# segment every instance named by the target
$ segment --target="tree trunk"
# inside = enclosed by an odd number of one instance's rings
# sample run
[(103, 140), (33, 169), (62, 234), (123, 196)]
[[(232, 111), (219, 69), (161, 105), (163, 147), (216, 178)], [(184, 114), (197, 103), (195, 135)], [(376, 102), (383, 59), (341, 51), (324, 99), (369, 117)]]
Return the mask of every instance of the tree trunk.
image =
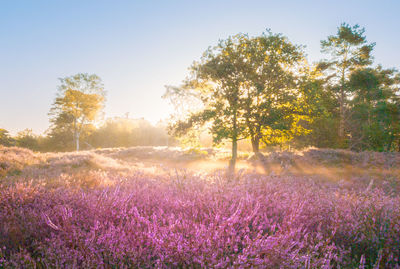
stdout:
[(230, 176), (233, 176), (235, 172), (235, 167), (237, 159), (237, 139), (233, 139), (232, 142), (232, 155), (231, 159), (229, 163), (229, 172)]
[(345, 99), (344, 94), (344, 90), (342, 87), (341, 91), (340, 100), (340, 107), (339, 124), (339, 130), (338, 135), (341, 140), (343, 139), (344, 135), (344, 128), (345, 120), (344, 105)]
[(345, 73), (345, 67), (343, 67), (341, 71), (341, 79), (339, 103), (339, 126), (338, 135), (340, 139), (340, 143), (342, 144), (344, 139), (345, 119)]
[(80, 141), (80, 135), (77, 131), (76, 134), (75, 138), (76, 142), (76, 151), (79, 151), (80, 150), (80, 146), (79, 141), (80, 143), (79, 139)]
[(251, 138), (252, 148), (254, 154), (257, 155), (259, 152), (259, 140), (258, 136), (254, 136), (256, 137)]
[(233, 177), (234, 176), (236, 163), (237, 157), (237, 142), (238, 138), (237, 123), (237, 115), (235, 110), (234, 112), (233, 119), (233, 123), (232, 142), (232, 156), (230, 161), (228, 170), (229, 176)]
[(74, 135), (73, 133), (73, 138), (76, 149), (76, 151), (79, 151), (79, 134), (77, 126), (77, 120), (78, 119), (74, 118), (73, 127)]
[(389, 152), (391, 148), (394, 138), (394, 135), (392, 135), (391, 134), (390, 139), (386, 147), (386, 151)]
[(398, 141), (398, 152), (400, 152), (400, 138)]

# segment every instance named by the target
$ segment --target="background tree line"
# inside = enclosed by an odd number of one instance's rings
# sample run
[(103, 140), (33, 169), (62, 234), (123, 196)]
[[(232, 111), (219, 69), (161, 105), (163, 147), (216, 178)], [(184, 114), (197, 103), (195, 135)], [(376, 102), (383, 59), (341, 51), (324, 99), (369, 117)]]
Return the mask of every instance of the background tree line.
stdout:
[[(85, 150), (96, 148), (125, 147), (140, 146), (158, 146), (177, 145), (177, 141), (169, 136), (166, 130), (166, 126), (159, 124), (154, 125), (142, 118), (136, 119), (121, 117), (108, 118), (103, 124), (96, 128), (85, 129), (80, 138), (80, 149)], [(73, 137), (74, 135), (71, 130), (65, 130), (61, 132), (51, 133), (44, 135), (36, 135), (29, 128), (19, 132), (16, 136), (11, 136), (6, 129), (0, 129), (0, 145), (9, 146), (15, 146), (27, 148), (32, 150), (45, 152), (50, 151), (72, 151), (76, 150), (76, 145)]]
[(81, 73), (60, 79), (60, 83), (57, 94), (49, 113), (51, 125), (44, 136), (37, 136), (28, 129), (18, 133), (14, 138), (4, 129), (0, 129), (0, 144), (7, 146), (17, 146), (29, 148), (38, 151), (68, 151), (84, 149), (111, 147), (150, 146), (155, 146), (166, 145), (169, 143), (174, 143), (174, 139), (169, 139), (165, 126), (158, 124), (155, 126), (143, 119), (132, 119), (128, 117), (120, 117), (110, 118), (104, 121), (100, 124), (103, 115), (102, 111), (104, 107), (106, 95), (102, 81), (98, 76), (93, 74)]

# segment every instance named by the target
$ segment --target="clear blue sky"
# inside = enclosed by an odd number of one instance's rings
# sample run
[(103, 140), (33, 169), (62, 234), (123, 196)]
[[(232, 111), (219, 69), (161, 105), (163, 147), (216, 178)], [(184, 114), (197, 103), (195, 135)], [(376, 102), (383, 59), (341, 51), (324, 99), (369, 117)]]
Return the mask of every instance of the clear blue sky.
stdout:
[(105, 112), (107, 117), (120, 116), (129, 111), (131, 117), (143, 117), (153, 122), (167, 117), (170, 109), (166, 101), (161, 99), (165, 85), (178, 84), (187, 75), (187, 69), (194, 60), (198, 59), (207, 47), (228, 36), (240, 32), (256, 35), (269, 28), (274, 32), (282, 32), (294, 43), (306, 45), (306, 51), (311, 62), (321, 59), (320, 41), (335, 32), (340, 23), (359, 24), (365, 28), (368, 41), (377, 43), (374, 52), (375, 62), (387, 67), (400, 67), (400, 0), (360, 0), (312, 1), (302, 0), (263, 1), (205, 0), (199, 1), (181, 0), (148, 1), (52, 0), (44, 1), (0, 0), (0, 127), (14, 133), (30, 127), (36, 134), (45, 131), (49, 125), (47, 113), (55, 96), (59, 78), (82, 72), (95, 73), (103, 79), (108, 95)]

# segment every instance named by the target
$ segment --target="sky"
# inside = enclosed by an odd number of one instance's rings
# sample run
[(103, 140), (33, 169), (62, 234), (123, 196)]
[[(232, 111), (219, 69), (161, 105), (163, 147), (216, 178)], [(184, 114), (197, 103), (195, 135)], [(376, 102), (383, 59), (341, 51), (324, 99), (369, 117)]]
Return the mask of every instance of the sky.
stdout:
[(309, 61), (314, 62), (324, 57), (320, 52), (320, 41), (335, 33), (340, 23), (358, 24), (366, 29), (367, 41), (376, 43), (374, 51), (375, 62), (387, 68), (400, 68), (400, 15), (400, 0), (337, 0), (333, 1), (289, 0), (273, 1), (241, 0), (209, 0), (195, 1), (185, 0), (143, 1), (61, 0), (0, 0), (0, 126), (14, 134), (27, 128), (38, 134), (44, 133), (49, 126), (48, 112), (55, 97), (60, 78), (80, 73), (97, 74), (103, 80), (107, 94), (105, 117), (124, 116), (128, 111), (131, 118), (146, 118), (153, 123), (167, 118), (172, 109), (162, 97), (166, 85), (179, 85), (188, 73), (188, 69), (194, 60), (198, 60), (207, 48), (217, 44), (218, 40), (239, 33), (258, 35), (268, 28), (275, 33), (283, 33), (293, 43), (305, 46)]

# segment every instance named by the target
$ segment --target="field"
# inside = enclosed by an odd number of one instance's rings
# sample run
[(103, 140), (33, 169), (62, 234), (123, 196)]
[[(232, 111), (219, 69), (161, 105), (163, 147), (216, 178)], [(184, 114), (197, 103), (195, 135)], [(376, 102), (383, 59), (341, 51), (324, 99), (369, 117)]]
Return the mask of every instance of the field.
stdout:
[(157, 148), (145, 147), (97, 150), (71, 153), (35, 153), (25, 149), (0, 147), (0, 268), (184, 268), (247, 268), (252, 267), (275, 268), (400, 268), (400, 153), (353, 152), (340, 150), (311, 149), (299, 152), (278, 152), (267, 154), (263, 162), (252, 161), (249, 153), (240, 153), (237, 174), (233, 177), (224, 174), (229, 153), (211, 149), (188, 151), (171, 148)]

